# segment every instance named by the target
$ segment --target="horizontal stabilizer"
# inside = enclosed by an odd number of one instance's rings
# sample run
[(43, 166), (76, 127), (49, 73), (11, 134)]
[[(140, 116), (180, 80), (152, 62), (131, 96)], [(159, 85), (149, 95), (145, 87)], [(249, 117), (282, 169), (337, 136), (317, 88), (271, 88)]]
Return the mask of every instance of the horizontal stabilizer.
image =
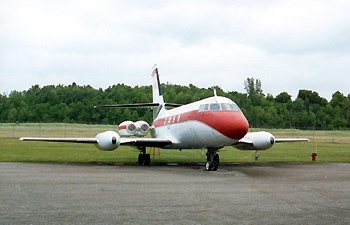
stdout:
[(136, 104), (126, 104), (110, 105), (106, 105), (94, 106), (94, 108), (152, 108), (160, 106), (160, 103), (138, 103)]
[[(156, 108), (160, 106), (160, 103), (138, 103), (136, 104), (126, 104), (110, 105), (106, 105), (94, 106), (94, 108)], [(183, 105), (181, 104), (169, 103), (165, 103), (164, 106), (167, 107), (174, 107), (172, 108), (178, 107)]]
[(174, 108), (182, 106), (182, 104), (170, 103), (165, 103), (165, 105), (164, 103), (165, 107), (173, 107)]

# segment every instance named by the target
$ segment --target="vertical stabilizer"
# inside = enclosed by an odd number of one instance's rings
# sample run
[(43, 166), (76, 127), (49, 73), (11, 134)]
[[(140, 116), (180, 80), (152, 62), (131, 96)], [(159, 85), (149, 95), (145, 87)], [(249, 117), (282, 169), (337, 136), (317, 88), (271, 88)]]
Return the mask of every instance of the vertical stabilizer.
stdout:
[(157, 65), (156, 64), (153, 68), (152, 76), (153, 80), (152, 86), (153, 96), (153, 103), (161, 103), (159, 104), (164, 105), (164, 102), (161, 89), (161, 85), (160, 83), (158, 69)]
[(164, 100), (162, 94), (161, 88), (161, 84), (159, 78), (158, 68), (156, 64), (155, 64), (153, 68), (152, 77), (152, 87), (153, 99), (153, 103), (159, 103), (160, 105), (159, 107), (155, 108), (153, 108), (153, 119), (155, 119), (158, 115), (162, 108), (163, 110), (164, 108)]

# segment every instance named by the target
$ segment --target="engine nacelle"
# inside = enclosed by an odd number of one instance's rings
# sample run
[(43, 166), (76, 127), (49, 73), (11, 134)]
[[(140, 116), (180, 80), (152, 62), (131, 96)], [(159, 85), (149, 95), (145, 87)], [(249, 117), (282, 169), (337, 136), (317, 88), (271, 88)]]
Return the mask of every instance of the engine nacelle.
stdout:
[(119, 132), (120, 136), (124, 137), (135, 136), (144, 136), (148, 134), (150, 129), (150, 127), (148, 123), (144, 121), (138, 121), (134, 123), (135, 122), (129, 121), (123, 121), (119, 126)]
[(137, 130), (136, 135), (139, 136), (144, 136), (148, 134), (150, 129), (150, 127), (148, 123), (144, 121), (138, 121), (136, 122), (135, 123), (135, 124), (137, 128)]
[(119, 132), (120, 136), (124, 136), (125, 137), (130, 136), (134, 136), (136, 134), (137, 128), (134, 122), (130, 121), (126, 121), (122, 122), (119, 126)]
[(97, 148), (104, 151), (110, 151), (114, 150), (120, 146), (120, 138), (119, 134), (114, 131), (105, 131), (107, 132), (100, 133), (94, 138), (96, 138), (98, 143), (96, 145)]
[(242, 138), (240, 142), (237, 145), (233, 146), (241, 150), (265, 150), (271, 148), (275, 143), (275, 137), (270, 133), (263, 131), (259, 132), (257, 132), (247, 133), (245, 137)]

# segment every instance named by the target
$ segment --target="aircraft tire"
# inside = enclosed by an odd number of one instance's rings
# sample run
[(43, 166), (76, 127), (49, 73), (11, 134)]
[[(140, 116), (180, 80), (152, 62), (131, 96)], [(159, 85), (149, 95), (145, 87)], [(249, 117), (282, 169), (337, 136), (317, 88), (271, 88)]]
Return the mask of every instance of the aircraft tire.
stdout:
[(143, 154), (139, 154), (138, 159), (138, 165), (143, 165), (144, 159), (144, 155)]
[(218, 168), (219, 164), (219, 156), (217, 153), (214, 157), (214, 161), (216, 162)]
[(146, 166), (150, 166), (150, 154), (146, 154), (145, 156), (145, 160), (144, 165)]
[(207, 171), (211, 171), (212, 167), (212, 165), (211, 161), (207, 161), (206, 165), (205, 166), (205, 167)]
[(218, 167), (218, 165), (216, 161), (210, 162), (212, 161), (207, 161), (207, 162), (205, 166), (206, 170), (209, 171), (217, 171)]
[(212, 169), (210, 170), (214, 171), (217, 171), (218, 167), (218, 165), (217, 161), (213, 161), (212, 165)]

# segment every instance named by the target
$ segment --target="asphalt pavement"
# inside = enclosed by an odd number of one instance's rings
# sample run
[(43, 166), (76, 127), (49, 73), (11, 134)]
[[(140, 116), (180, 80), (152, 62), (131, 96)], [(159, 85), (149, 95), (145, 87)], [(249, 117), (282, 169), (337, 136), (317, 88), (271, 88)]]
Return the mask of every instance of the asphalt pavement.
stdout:
[(323, 163), (297, 164), (254, 164), (230, 164), (220, 165), (219, 171), (204, 172), (204, 165), (153, 165), (148, 167), (142, 166), (117, 164), (111, 165), (81, 164), (11, 163), (0, 163), (0, 224), (350, 224), (350, 164)]

